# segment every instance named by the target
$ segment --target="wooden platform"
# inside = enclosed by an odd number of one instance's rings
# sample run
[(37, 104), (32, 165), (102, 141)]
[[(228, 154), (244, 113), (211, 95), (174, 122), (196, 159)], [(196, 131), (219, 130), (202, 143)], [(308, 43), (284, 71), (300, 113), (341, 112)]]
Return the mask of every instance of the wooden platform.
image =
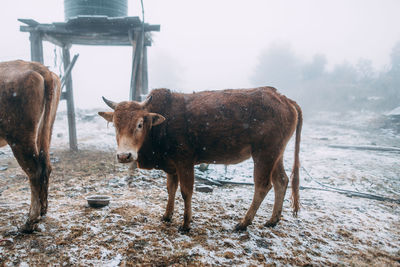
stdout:
[[(143, 26), (139, 17), (117, 17), (95, 16), (78, 16), (78, 17), (70, 19), (66, 22), (55, 22), (51, 24), (41, 24), (34, 20), (30, 19), (19, 19), (20, 22), (27, 24), (20, 27), (21, 32), (34, 32), (42, 34), (42, 40), (48, 41), (59, 46), (63, 46), (66, 44), (89, 45), (98, 45), (105, 46), (109, 45), (116, 46), (129, 46), (133, 44), (130, 37), (134, 30), (137, 29), (141, 30)], [(156, 25), (144, 24), (144, 32), (160, 31), (160, 25)], [(145, 40), (145, 45), (150, 46), (151, 44), (151, 39), (147, 36)]]

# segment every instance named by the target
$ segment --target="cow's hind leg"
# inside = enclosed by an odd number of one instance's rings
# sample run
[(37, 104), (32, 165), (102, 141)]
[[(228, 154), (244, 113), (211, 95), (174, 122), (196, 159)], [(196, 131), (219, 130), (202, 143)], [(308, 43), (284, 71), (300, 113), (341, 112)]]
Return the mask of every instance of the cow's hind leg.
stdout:
[(42, 172), (42, 165), (40, 163), (39, 155), (33, 141), (31, 142), (15, 142), (11, 143), (11, 147), (16, 158), (19, 164), (28, 176), (30, 184), (31, 192), (31, 201), (30, 208), (27, 221), (20, 230), (23, 232), (29, 233), (35, 230), (36, 225), (39, 220), (40, 216), (41, 208), (41, 202), (39, 197), (41, 188), (42, 178), (41, 180)]
[(272, 181), (274, 189), (275, 198), (273, 210), (271, 218), (269, 219), (265, 225), (265, 226), (270, 227), (272, 227), (276, 225), (279, 221), (281, 216), (283, 205), (284, 199), (288, 184), (289, 179), (288, 178), (284, 169), (283, 162), (282, 158), (281, 157), (272, 175)]
[(275, 158), (271, 158), (271, 156), (253, 155), (254, 165), (254, 178), (255, 190), (252, 203), (245, 216), (241, 221), (241, 222), (236, 225), (235, 230), (239, 231), (246, 230), (247, 226), (251, 224), (256, 213), (259, 207), (267, 194), (270, 190), (272, 186), (271, 181), (271, 172), (273, 169), (275, 161)]
[(40, 139), (38, 143), (38, 147), (40, 147), (39, 154), (39, 163), (41, 168), (40, 181), (40, 187), (39, 196), (41, 205), (41, 209), (40, 213), (42, 216), (46, 214), (48, 206), (48, 198), (49, 178), (52, 170), (50, 160), (50, 151), (49, 153), (51, 129), (42, 129), (39, 135)]
[(41, 170), (40, 181), (39, 185), (40, 185), (39, 197), (41, 205), (41, 208), (40, 215), (43, 216), (47, 213), (48, 203), (48, 197), (49, 177), (50, 175), (52, 170), (51, 168), (49, 156), (49, 152), (48, 151), (44, 152), (41, 151), (39, 155), (39, 163), (41, 166)]
[(167, 174), (167, 183), (168, 197), (168, 201), (165, 213), (162, 218), (163, 221), (167, 221), (167, 222), (171, 221), (172, 215), (173, 215), (175, 198), (176, 193), (178, 185), (178, 176), (175, 174)]

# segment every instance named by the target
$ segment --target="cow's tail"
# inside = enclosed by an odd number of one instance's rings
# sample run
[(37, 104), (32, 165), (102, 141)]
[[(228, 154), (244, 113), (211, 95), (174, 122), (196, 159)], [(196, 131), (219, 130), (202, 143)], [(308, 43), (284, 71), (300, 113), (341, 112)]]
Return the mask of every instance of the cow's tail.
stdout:
[(291, 179), (292, 193), (291, 197), (292, 203), (293, 213), (296, 217), (300, 208), (299, 193), (299, 175), (300, 161), (299, 157), (300, 147), (301, 134), (302, 126), (303, 122), (302, 111), (299, 105), (295, 102), (293, 102), (293, 104), (297, 112), (297, 121), (296, 132), (295, 143), (294, 160), (293, 171), (292, 169)]
[(45, 215), (47, 211), (48, 201), (47, 202), (48, 193), (49, 177), (52, 170), (50, 162), (50, 152), (49, 152), (53, 126), (60, 97), (61, 91), (61, 84), (59, 78), (53, 72), (48, 71), (43, 75), (44, 79), (44, 109), (39, 128), (37, 147), (38, 145), (39, 160), (41, 167), (40, 183), (41, 185), (39, 193), (41, 205), (40, 215)]
[(50, 144), (52, 132), (52, 127), (54, 123), (56, 111), (58, 106), (59, 101), (61, 92), (61, 84), (58, 76), (53, 73), (49, 71), (44, 75), (44, 84), (45, 90), (44, 95), (45, 101), (44, 112), (42, 120), (42, 124), (41, 131), (39, 135), (40, 141), (39, 148), (41, 153), (48, 153), (48, 151)]

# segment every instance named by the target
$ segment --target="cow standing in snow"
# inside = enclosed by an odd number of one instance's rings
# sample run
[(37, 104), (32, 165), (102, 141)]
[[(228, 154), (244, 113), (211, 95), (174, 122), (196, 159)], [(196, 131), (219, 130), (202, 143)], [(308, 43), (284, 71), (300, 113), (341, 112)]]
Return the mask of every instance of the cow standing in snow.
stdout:
[(184, 220), (181, 230), (188, 231), (192, 216), (191, 211), (191, 203), (194, 181), (194, 165), (202, 163), (235, 164), (252, 157), (254, 161), (254, 175), (255, 191), (252, 204), (244, 217), (236, 227), (237, 230), (244, 230), (252, 221), (260, 205), (270, 189), (274, 186), (275, 199), (272, 217), (266, 222), (266, 226), (274, 226), (280, 220), (284, 198), (289, 180), (283, 167), (283, 156), (285, 148), (292, 135), (296, 131), (294, 166), (292, 174), (292, 203), (295, 214), (299, 209), (299, 151), (302, 122), (302, 112), (297, 103), (278, 93), (274, 87), (260, 87), (262, 88), (214, 91), (208, 91), (190, 94), (174, 93), (166, 89), (153, 90), (144, 102), (131, 101), (116, 103), (104, 98), (105, 103), (115, 111), (98, 113), (115, 126), (118, 147), (117, 158), (120, 163), (137, 162), (139, 168), (150, 169), (154, 168), (164, 170), (167, 174), (168, 203), (162, 220), (169, 221), (173, 215), (175, 194), (179, 183), (184, 201)]
[(51, 170), (49, 155), (49, 151), (52, 128), (55, 118), (61, 92), (60, 81), (57, 75), (48, 70), (48, 68), (38, 63), (18, 60), (0, 63), (0, 146), (10, 145), (14, 155), (20, 165), (29, 178), (31, 190), (31, 200), (30, 209), (27, 221), (21, 229), (24, 232), (32, 232), (40, 217), (46, 214), (48, 203), (48, 193), (49, 177)]

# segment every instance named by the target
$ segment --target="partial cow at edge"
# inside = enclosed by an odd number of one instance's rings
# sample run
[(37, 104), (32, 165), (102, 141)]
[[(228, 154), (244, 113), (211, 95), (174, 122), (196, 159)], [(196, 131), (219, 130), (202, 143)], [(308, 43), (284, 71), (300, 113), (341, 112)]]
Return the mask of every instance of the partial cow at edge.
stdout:
[(153, 90), (144, 102), (129, 101), (116, 103), (104, 98), (105, 103), (115, 111), (98, 113), (115, 126), (118, 147), (117, 160), (122, 163), (137, 162), (139, 168), (150, 169), (154, 168), (164, 170), (167, 174), (168, 201), (163, 220), (168, 221), (172, 219), (175, 195), (179, 182), (184, 203), (184, 220), (181, 230), (187, 232), (192, 218), (191, 203), (194, 181), (194, 165), (202, 163), (227, 164), (235, 164), (252, 157), (254, 161), (254, 176), (255, 190), (252, 204), (241, 222), (236, 226), (236, 230), (245, 230), (251, 223), (262, 201), (273, 186), (275, 193), (275, 200), (271, 218), (266, 222), (266, 226), (274, 226), (280, 220), (284, 198), (289, 180), (283, 167), (283, 154), (289, 140), (296, 130), (294, 166), (292, 173), (292, 198), (293, 212), (297, 214), (299, 207), (299, 154), (302, 123), (302, 112), (297, 103), (278, 93), (276, 89), (271, 87), (259, 87), (261, 88), (197, 92), (192, 94), (174, 93), (167, 89)]
[(51, 171), (49, 152), (52, 130), (53, 125), (55, 118), (61, 91), (60, 81), (58, 76), (39, 63), (18, 60), (0, 63), (0, 146), (4, 146), (8, 144), (11, 148), (16, 159), (21, 167), (28, 176), (31, 190), (31, 203), (28, 218), (26, 222), (20, 230), (24, 232), (32, 232), (35, 228), (41, 216), (45, 215), (47, 211), (48, 201), (48, 192), (49, 178)]

